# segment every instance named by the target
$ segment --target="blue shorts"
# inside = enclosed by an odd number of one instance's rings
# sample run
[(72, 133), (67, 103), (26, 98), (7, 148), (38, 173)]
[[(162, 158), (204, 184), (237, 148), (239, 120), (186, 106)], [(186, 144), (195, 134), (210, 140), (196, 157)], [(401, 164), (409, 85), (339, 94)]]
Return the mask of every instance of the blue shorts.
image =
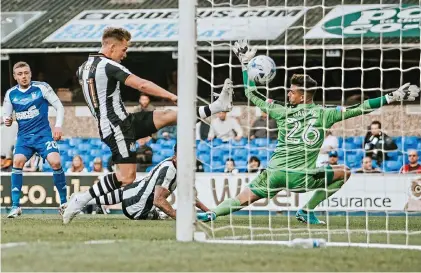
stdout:
[(38, 153), (43, 159), (46, 159), (49, 153), (55, 152), (59, 153), (57, 142), (53, 140), (52, 136), (44, 136), (38, 137), (31, 135), (28, 136), (18, 137), (16, 142), (14, 154), (22, 154), (29, 160), (34, 153)]

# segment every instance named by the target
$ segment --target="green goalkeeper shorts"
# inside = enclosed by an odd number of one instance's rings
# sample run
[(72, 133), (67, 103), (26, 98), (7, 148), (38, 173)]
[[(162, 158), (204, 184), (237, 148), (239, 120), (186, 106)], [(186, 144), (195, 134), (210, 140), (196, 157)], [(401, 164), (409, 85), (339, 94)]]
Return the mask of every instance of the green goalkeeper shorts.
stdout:
[(327, 187), (329, 185), (333, 182), (333, 178), (334, 172), (331, 166), (324, 167), (313, 169), (306, 172), (299, 172), (285, 171), (281, 170), (277, 171), (266, 170), (259, 174), (249, 185), (249, 187), (253, 193), (262, 198), (272, 198), (279, 192), (283, 190), (287, 190), (300, 193)]

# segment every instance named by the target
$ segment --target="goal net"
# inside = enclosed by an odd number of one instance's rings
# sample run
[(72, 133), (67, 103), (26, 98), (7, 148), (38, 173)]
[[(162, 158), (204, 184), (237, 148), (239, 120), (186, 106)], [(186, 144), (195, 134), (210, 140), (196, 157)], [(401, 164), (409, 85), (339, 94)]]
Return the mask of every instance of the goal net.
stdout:
[[(238, 39), (247, 39), (258, 48), (258, 53), (272, 57), (277, 65), (277, 76), (269, 85), (257, 87), (261, 94), (286, 105), (288, 101), (289, 79), (294, 73), (307, 74), (318, 82), (319, 88), (314, 97), (315, 102), (326, 107), (337, 107), (338, 111), (346, 111), (346, 107), (361, 103), (365, 100), (382, 96), (407, 82), (420, 86), (420, 6), (418, 1), (405, 1), (405, 4), (386, 0), (346, 0), (340, 1), (318, 0), (292, 1), (274, 0), (256, 1), (200, 1), (197, 7), (198, 93), (219, 91), (226, 77), (230, 77), (235, 83), (234, 110), (225, 118), (241, 124), (242, 132), (236, 131), (232, 140), (214, 139), (197, 141), (196, 156), (210, 173), (196, 174), (195, 183), (199, 198), (212, 210), (227, 198), (234, 198), (258, 175), (251, 171), (250, 158), (255, 157), (260, 163), (259, 169), (266, 168), (277, 146), (277, 127), (245, 97), (240, 64), (229, 47)], [(315, 192), (298, 193), (282, 190), (272, 200), (263, 199), (237, 212), (206, 223), (196, 222), (196, 239), (208, 242), (257, 244), (261, 243), (289, 245), (294, 238), (325, 239), (330, 246), (349, 246), (421, 249), (421, 180), (417, 174), (400, 174), (401, 166), (410, 163), (409, 153), (421, 153), (421, 136), (420, 99), (412, 104), (398, 104), (384, 107), (368, 114), (337, 123), (329, 130), (332, 134), (319, 156), (318, 165), (335, 164), (348, 166), (353, 174), (341, 189), (314, 209), (316, 215), (326, 225), (309, 225), (297, 221), (295, 215)], [(369, 128), (373, 121), (380, 121), (384, 144), (373, 143)], [(366, 135), (372, 151), (370, 162), (364, 163), (367, 145)], [(235, 161), (235, 171), (226, 174), (230, 160)], [(218, 115), (202, 123), (213, 125)]]

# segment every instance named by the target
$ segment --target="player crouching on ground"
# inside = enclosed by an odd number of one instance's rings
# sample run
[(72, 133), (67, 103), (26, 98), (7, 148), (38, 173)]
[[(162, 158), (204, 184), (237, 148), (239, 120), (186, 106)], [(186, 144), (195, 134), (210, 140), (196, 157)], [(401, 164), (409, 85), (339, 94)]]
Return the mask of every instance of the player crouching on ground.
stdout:
[[(124, 215), (133, 220), (153, 220), (166, 219), (160, 214), (159, 210), (176, 220), (176, 212), (167, 200), (170, 195), (177, 187), (176, 177), (177, 171), (177, 144), (174, 148), (175, 155), (162, 161), (149, 172), (147, 176), (138, 181), (132, 183), (125, 187), (117, 189), (111, 192), (88, 201), (88, 205), (112, 205), (122, 203), (122, 208)], [(196, 207), (206, 212), (210, 210), (196, 198)]]
[(263, 198), (272, 199), (281, 189), (301, 193), (315, 190), (314, 195), (304, 207), (297, 212), (296, 219), (302, 222), (312, 224), (325, 224), (315, 216), (313, 211), (320, 203), (331, 196), (343, 186), (350, 177), (350, 170), (345, 166), (328, 166), (316, 169), (316, 161), (325, 136), (325, 131), (338, 122), (354, 117), (369, 113), (380, 107), (394, 102), (413, 101), (419, 96), (419, 87), (408, 83), (402, 86), (397, 90), (381, 97), (367, 100), (360, 104), (348, 107), (341, 107), (328, 109), (313, 103), (313, 96), (317, 88), (317, 82), (307, 75), (292, 75), (291, 84), (288, 94), (289, 103), (285, 105), (268, 101), (265, 97), (258, 92), (255, 83), (248, 78), (247, 63), (254, 57), (256, 50), (249, 47), (246, 41), (235, 42), (233, 50), (238, 57), (242, 65), (246, 97), (254, 104), (276, 121), (278, 126), (278, 143), (267, 169), (261, 173), (238, 195), (234, 198), (226, 199), (210, 213), (201, 213), (197, 215), (198, 220), (205, 221), (214, 220), (216, 217), (226, 215), (239, 210)]

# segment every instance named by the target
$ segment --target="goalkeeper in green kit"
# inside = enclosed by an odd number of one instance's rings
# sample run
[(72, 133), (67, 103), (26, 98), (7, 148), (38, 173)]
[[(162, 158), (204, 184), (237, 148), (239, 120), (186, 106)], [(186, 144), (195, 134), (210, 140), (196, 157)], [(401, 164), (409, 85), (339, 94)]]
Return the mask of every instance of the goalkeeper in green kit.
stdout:
[(371, 112), (380, 107), (394, 102), (407, 101), (412, 101), (419, 96), (419, 87), (408, 83), (402, 86), (397, 90), (381, 97), (367, 100), (360, 104), (348, 107), (340, 107), (327, 109), (313, 103), (313, 96), (317, 88), (317, 82), (307, 75), (295, 74), (291, 77), (288, 98), (289, 103), (285, 106), (275, 103), (268, 102), (265, 97), (258, 92), (254, 82), (248, 79), (247, 64), (254, 56), (257, 51), (248, 46), (247, 41), (243, 40), (235, 43), (233, 50), (242, 64), (245, 94), (249, 100), (276, 121), (278, 129), (278, 141), (277, 146), (268, 164), (268, 168), (262, 172), (235, 198), (226, 199), (211, 212), (197, 213), (197, 219), (201, 221), (215, 220), (219, 216), (223, 216), (239, 210), (263, 198), (273, 198), (280, 190), (287, 190), (300, 193), (310, 191), (315, 191), (312, 197), (305, 206), (296, 213), (297, 220), (311, 224), (324, 224), (324, 222), (318, 219), (313, 212), (314, 208), (341, 188), (351, 175), (350, 169), (345, 166), (327, 166), (316, 169), (316, 161), (325, 136), (325, 131), (337, 122)]

